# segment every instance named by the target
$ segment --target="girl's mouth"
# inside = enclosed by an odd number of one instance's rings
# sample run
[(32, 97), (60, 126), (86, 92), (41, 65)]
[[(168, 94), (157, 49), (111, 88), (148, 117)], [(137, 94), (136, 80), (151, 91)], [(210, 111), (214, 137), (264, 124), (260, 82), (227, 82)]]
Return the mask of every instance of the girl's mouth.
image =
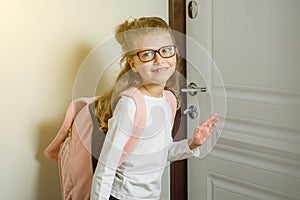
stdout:
[(168, 67), (160, 67), (162, 68), (158, 68), (154, 70), (151, 71), (155, 73), (160, 73), (168, 70)]

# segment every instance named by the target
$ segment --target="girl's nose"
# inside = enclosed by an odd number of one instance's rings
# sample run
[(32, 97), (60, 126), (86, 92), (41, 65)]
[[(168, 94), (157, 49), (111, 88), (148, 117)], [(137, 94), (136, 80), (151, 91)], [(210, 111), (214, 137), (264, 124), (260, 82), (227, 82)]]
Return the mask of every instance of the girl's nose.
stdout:
[(159, 63), (163, 62), (164, 58), (157, 52), (155, 52), (154, 63)]

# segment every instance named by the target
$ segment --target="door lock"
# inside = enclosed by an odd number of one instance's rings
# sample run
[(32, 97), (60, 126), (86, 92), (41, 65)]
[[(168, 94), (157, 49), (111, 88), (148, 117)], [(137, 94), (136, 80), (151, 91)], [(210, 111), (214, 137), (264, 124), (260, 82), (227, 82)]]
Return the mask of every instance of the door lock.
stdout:
[(190, 1), (188, 4), (188, 15), (191, 19), (195, 19), (197, 17), (198, 13), (198, 6), (197, 1)]
[(185, 109), (183, 113), (186, 114), (188, 114), (189, 115), (191, 119), (196, 119), (198, 116), (198, 111), (196, 106), (194, 105), (189, 106), (186, 110)]
[(183, 88), (182, 87), (181, 92), (186, 92), (190, 94), (191, 96), (195, 96), (198, 92), (206, 92), (207, 90), (207, 88), (205, 87), (198, 87), (195, 83), (191, 82), (188, 86), (188, 88)]

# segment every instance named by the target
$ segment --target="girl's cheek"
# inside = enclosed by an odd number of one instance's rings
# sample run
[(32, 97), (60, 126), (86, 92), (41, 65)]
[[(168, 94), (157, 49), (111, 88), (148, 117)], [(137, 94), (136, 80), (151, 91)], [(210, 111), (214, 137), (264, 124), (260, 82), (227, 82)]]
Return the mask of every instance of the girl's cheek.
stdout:
[(171, 67), (174, 69), (176, 68), (176, 63), (177, 65), (176, 60), (177, 59), (173, 60), (170, 62)]

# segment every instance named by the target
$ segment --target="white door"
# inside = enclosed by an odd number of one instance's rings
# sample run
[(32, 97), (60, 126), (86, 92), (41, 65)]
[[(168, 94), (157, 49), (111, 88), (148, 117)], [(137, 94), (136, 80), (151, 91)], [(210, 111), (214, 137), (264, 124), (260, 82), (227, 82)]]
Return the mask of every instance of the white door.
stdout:
[[(196, 83), (199, 87), (206, 86), (209, 90), (205, 93), (199, 93), (195, 96), (188, 95), (188, 105), (196, 105), (200, 114), (195, 120), (188, 117), (188, 135), (191, 136), (194, 124), (202, 120), (221, 109), (213, 99), (217, 98), (223, 82), (226, 90), (226, 112), (225, 123), (220, 138), (211, 152), (203, 159), (188, 159), (188, 192), (189, 200), (248, 200), (252, 199), (279, 200), (289, 200), (300, 199), (300, 38), (300, 0), (197, 0), (198, 10), (197, 16), (193, 19), (187, 16), (187, 34), (189, 38), (187, 44), (187, 81)], [(195, 43), (204, 47), (212, 58), (223, 79), (218, 79), (217, 71), (212, 67), (213, 64), (205, 61), (199, 64), (192, 61), (197, 54)], [(194, 15), (197, 9), (195, 5), (192, 10)], [(203, 68), (203, 64), (207, 63), (207, 69)], [(189, 5), (190, 0), (185, 2)]]

